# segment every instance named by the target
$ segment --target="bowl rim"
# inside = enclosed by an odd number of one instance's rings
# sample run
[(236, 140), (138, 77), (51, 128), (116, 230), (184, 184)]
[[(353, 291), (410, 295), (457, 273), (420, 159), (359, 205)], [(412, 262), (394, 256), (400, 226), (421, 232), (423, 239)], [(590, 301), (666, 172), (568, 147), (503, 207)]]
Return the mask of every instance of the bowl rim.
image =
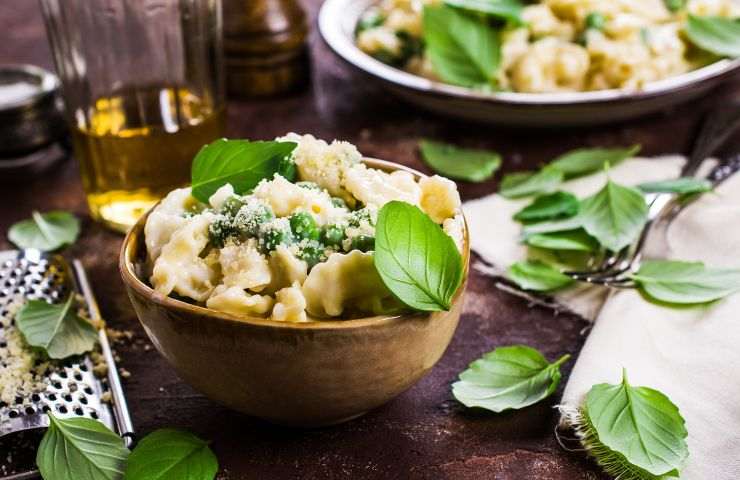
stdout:
[[(138, 277), (134, 270), (134, 263), (132, 259), (136, 257), (138, 249), (143, 238), (144, 225), (149, 215), (159, 202), (147, 211), (126, 234), (120, 248), (118, 266), (124, 285), (150, 301), (162, 307), (186, 314), (206, 316), (228, 323), (264, 327), (273, 327), (291, 330), (341, 330), (357, 328), (379, 328), (413, 317), (429, 317), (436, 313), (443, 314), (448, 312), (414, 312), (391, 315), (380, 315), (343, 320), (334, 320), (318, 319), (307, 322), (283, 322), (255, 316), (231, 314), (188, 303), (162, 294), (156, 291)], [(463, 265), (463, 280), (453, 298), (452, 305), (460, 301), (468, 280), (470, 253), (470, 246), (468, 224), (461, 210), (464, 228), (462, 257)], [(364, 156), (362, 161), (370, 167), (388, 171), (405, 171), (420, 179), (428, 176), (412, 168), (396, 163)]]
[(378, 0), (326, 0), (319, 11), (318, 22), (320, 35), (335, 54), (353, 66), (373, 76), (398, 86), (407, 88), (424, 94), (515, 106), (564, 106), (582, 104), (594, 104), (624, 101), (637, 101), (669, 94), (708, 80), (724, 76), (740, 69), (740, 59), (722, 59), (700, 68), (678, 75), (648, 83), (640, 89), (609, 89), (581, 92), (536, 93), (498, 92), (485, 93), (468, 88), (428, 79), (385, 64), (359, 49), (343, 27), (351, 20), (352, 33), (358, 18), (345, 18), (345, 14), (354, 10), (348, 6), (360, 3), (364, 5), (363, 10)]

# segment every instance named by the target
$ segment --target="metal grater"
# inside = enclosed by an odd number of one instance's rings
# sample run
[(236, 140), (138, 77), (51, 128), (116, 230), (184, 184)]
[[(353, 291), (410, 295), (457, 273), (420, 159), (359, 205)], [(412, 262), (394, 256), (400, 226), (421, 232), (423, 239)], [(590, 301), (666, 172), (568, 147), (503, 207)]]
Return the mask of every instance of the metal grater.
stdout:
[[(99, 333), (100, 348), (108, 366), (107, 378), (103, 379), (96, 377), (93, 372), (93, 363), (89, 355), (68, 359), (53, 367), (44, 379), (46, 388), (29, 396), (18, 396), (13, 404), (9, 405), (0, 402), (0, 437), (28, 430), (47, 428), (49, 423), (45, 412), (50, 410), (60, 418), (85, 417), (99, 420), (124, 438), (127, 447), (133, 441), (133, 429), (126, 402), (105, 330), (101, 329)], [(0, 251), (0, 310), (4, 310), (18, 294), (28, 299), (41, 299), (53, 303), (65, 301), (72, 292), (82, 293), (90, 316), (94, 320), (100, 320), (100, 313), (82, 265), (78, 260), (73, 261), (74, 269), (59, 255), (48, 255), (35, 250), (19, 251)], [(37, 477), (38, 471), (30, 471), (11, 475), (0, 480), (18, 480)], [(5, 329), (0, 326), (0, 343), (5, 341)], [(110, 392), (111, 402), (103, 402), (103, 394)]]

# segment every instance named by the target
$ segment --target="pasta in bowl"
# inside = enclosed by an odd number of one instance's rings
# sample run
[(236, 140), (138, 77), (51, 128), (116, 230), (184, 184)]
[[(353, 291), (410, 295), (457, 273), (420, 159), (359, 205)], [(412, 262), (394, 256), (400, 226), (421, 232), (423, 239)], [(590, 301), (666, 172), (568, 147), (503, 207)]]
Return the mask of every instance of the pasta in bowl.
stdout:
[(436, 111), (478, 121), (527, 126), (560, 126), (613, 122), (658, 110), (697, 97), (728, 78), (740, 67), (740, 32), (733, 23), (740, 13), (736, 0), (651, 0), (639, 3), (632, 0), (543, 0), (527, 2), (516, 0), (326, 0), (319, 16), (320, 33), (334, 52), (356, 68), (375, 77), (394, 92), (415, 103)]
[[(427, 177), (399, 165), (363, 158), (352, 145), (342, 142), (326, 143), (309, 136), (288, 136), (298, 144), (292, 155), (299, 174), (293, 183), (280, 175), (262, 181), (247, 194), (234, 194), (231, 187), (220, 187), (205, 204), (194, 199), (188, 188), (173, 191), (132, 229), (124, 242), (120, 260), (121, 272), (135, 311), (155, 346), (184, 379), (213, 399), (239, 411), (282, 424), (312, 426), (337, 423), (359, 415), (390, 400), (417, 381), (437, 362), (449, 343), (460, 317), (469, 253), (467, 232), (454, 183), (440, 177)], [(423, 211), (459, 253), (463, 274), (446, 311), (413, 311), (387, 288), (372, 260), (378, 213), (386, 203), (399, 201)]]

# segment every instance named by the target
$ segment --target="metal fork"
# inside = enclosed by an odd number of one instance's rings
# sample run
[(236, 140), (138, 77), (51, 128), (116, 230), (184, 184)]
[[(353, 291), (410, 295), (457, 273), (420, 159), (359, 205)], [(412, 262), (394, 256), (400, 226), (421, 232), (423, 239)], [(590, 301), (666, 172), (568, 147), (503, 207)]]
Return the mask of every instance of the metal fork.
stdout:
[[(582, 271), (568, 271), (564, 273), (575, 280), (601, 284), (608, 282), (614, 282), (616, 278), (620, 278), (634, 266), (640, 259), (642, 250), (652, 226), (666, 208), (675, 198), (674, 194), (666, 193), (646, 194), (646, 202), (649, 206), (646, 222), (636, 242), (629, 245), (616, 252), (607, 253), (597, 267)], [(708, 113), (703, 120), (687, 162), (681, 172), (681, 177), (694, 176), (704, 160), (714, 153), (731, 135), (740, 125), (740, 103), (734, 102), (721, 109)], [(714, 183), (721, 177), (720, 182), (734, 173), (732, 161), (739, 157), (732, 157), (713, 170), (708, 179)], [(722, 170), (723, 165), (726, 171)]]

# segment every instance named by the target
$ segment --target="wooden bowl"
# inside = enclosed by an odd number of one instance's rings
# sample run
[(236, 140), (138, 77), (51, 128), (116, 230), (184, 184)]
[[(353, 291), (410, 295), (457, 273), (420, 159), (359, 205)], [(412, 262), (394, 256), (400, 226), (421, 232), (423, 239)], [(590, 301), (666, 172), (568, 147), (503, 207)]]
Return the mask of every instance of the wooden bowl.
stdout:
[[(146, 255), (143, 232), (148, 213), (130, 231), (123, 242), (119, 263), (121, 275), (137, 315), (153, 344), (184, 380), (213, 400), (240, 412), (280, 424), (307, 427), (330, 425), (353, 419), (389, 401), (414, 384), (432, 368), (445, 351), (456, 329), (462, 309), (469, 262), (469, 239), (466, 225), (463, 250), (464, 280), (454, 298), (450, 311), (369, 317), (360, 319), (287, 323), (249, 316), (237, 316), (180, 301), (154, 291), (143, 276)], [(405, 170), (419, 177), (419, 172), (388, 162), (366, 159), (367, 166), (387, 170)]]

